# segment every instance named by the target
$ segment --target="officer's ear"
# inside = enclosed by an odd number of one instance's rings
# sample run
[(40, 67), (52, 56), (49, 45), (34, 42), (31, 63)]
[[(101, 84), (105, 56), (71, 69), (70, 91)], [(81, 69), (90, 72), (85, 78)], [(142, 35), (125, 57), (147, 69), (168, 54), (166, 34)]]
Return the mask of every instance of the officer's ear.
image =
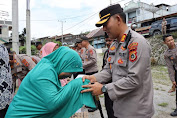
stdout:
[(115, 18), (113, 19), (116, 19), (118, 24), (122, 24), (120, 23), (123, 22), (119, 14), (115, 14), (113, 17)]

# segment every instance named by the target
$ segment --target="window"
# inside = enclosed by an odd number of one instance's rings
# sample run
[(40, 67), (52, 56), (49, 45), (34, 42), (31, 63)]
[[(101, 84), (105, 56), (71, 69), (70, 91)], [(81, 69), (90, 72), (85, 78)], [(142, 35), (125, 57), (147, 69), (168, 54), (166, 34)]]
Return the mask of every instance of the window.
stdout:
[(173, 24), (177, 23), (177, 18), (173, 19), (171, 21), (172, 25)]
[(140, 9), (137, 10), (137, 15), (140, 15)]

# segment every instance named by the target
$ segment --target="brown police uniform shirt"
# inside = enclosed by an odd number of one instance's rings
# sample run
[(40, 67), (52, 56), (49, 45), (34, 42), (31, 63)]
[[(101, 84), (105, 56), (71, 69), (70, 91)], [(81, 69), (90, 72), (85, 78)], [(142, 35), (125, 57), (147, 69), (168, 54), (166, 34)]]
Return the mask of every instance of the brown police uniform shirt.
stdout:
[(25, 54), (17, 54), (19, 55), (15, 54), (14, 57), (14, 68), (12, 70), (17, 77), (19, 79), (23, 80), (23, 79), (29, 71), (33, 69), (36, 64), (35, 63), (31, 58), (32, 57), (30, 57)]
[(175, 49), (167, 49), (164, 54), (164, 58), (168, 69), (169, 76), (172, 82), (175, 81), (175, 70), (173, 69), (176, 69), (177, 71), (177, 44)]
[[(148, 42), (144, 37), (129, 28), (122, 37), (121, 41), (120, 42), (114, 41), (111, 45), (110, 49), (109, 50), (109, 55), (106, 66), (104, 68), (100, 73), (94, 74), (98, 82), (102, 83), (106, 83), (107, 82), (112, 78), (112, 83), (106, 84), (109, 97), (113, 100), (113, 103), (114, 115), (119, 118), (149, 118), (154, 115), (153, 98), (153, 86), (151, 74), (151, 67), (150, 58), (151, 50), (150, 46)], [(131, 38), (126, 49), (123, 47), (126, 35), (127, 35), (128, 31), (129, 30), (130, 30), (131, 34)]]
[(86, 48), (85, 51), (83, 55), (84, 56), (83, 61), (83, 68), (85, 69), (85, 73), (89, 73), (98, 71), (97, 62), (97, 56), (96, 51), (93, 46), (89, 45), (87, 50)]

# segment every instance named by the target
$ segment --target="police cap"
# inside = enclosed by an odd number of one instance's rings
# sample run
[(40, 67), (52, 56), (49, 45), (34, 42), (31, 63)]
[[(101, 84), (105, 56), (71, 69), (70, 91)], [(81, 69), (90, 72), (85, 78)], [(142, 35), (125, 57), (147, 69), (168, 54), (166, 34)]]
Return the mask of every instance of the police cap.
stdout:
[(99, 15), (100, 19), (101, 20), (96, 23), (96, 25), (95, 23), (96, 27), (100, 27), (101, 26), (108, 21), (110, 17), (118, 13), (122, 13), (123, 11), (123, 10), (120, 5), (121, 4), (116, 4), (114, 5), (108, 6), (108, 7), (100, 11)]
[(85, 40), (85, 41), (89, 41), (89, 38), (85, 37), (87, 36), (82, 36), (84, 37), (81, 37), (81, 42)]
[(76, 41), (77, 44), (83, 42), (79, 39), (77, 40)]

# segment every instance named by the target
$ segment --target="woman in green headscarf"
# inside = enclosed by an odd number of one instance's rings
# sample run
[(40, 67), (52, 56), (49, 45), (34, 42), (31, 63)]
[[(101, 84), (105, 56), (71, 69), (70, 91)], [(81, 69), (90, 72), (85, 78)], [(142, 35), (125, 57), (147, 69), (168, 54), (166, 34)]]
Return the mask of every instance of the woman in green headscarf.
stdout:
[(87, 93), (81, 94), (80, 91), (83, 90), (82, 85), (89, 84), (89, 80), (83, 83), (81, 78), (76, 79), (69, 82), (66, 86), (62, 87), (59, 79), (61, 79), (71, 75), (71, 73), (76, 72), (82, 72), (82, 62), (79, 56), (76, 52), (72, 50), (67, 47), (61, 47), (49, 55), (45, 57), (32, 69), (24, 79), (21, 84), (17, 93), (9, 107), (9, 108), (6, 114), (6, 118), (19, 118), (23, 117), (28, 118), (28, 117), (53, 118), (68, 118), (73, 115), (76, 111), (84, 105), (91, 107), (95, 107), (95, 105), (92, 98), (91, 93)]

